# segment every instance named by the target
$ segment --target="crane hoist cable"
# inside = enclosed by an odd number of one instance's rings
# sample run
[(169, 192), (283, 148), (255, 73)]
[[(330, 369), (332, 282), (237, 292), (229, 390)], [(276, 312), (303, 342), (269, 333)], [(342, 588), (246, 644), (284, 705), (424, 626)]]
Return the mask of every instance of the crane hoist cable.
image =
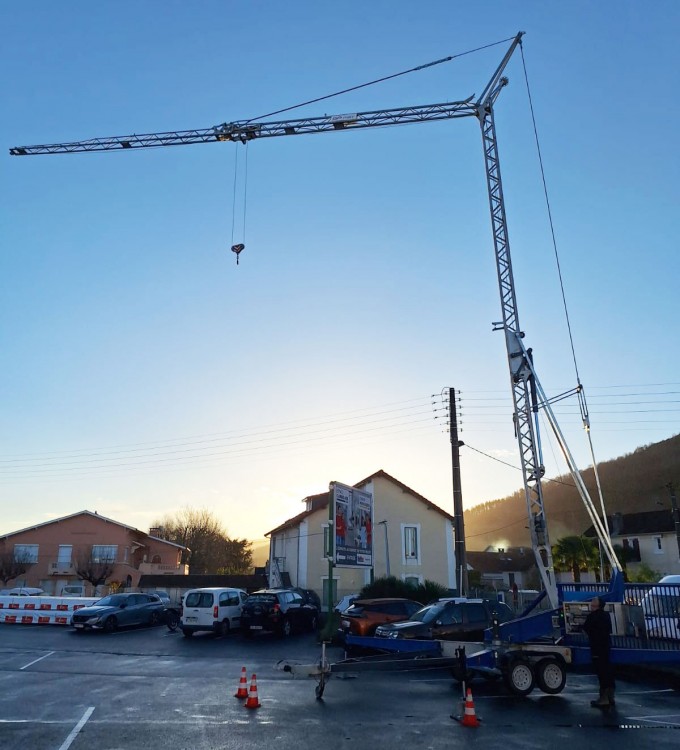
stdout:
[(245, 145), (245, 154), (243, 198), (242, 242), (234, 245), (234, 236), (236, 220), (236, 207), (237, 189), (238, 167), (238, 148), (236, 151), (234, 166), (233, 199), (232, 200), (232, 226), (231, 249), (236, 255), (236, 261), (238, 266), (240, 254), (245, 248), (246, 230), (247, 202), (248, 161), (248, 142)]
[(520, 51), (531, 116), (542, 182), (554, 253), (559, 280), (570, 345), (577, 383), (577, 394), (583, 425), (587, 436), (592, 463), (602, 514), (602, 522), (609, 535), (609, 530), (602, 489), (592, 441), (590, 420), (584, 388), (581, 382), (568, 307), (567, 303), (556, 237), (545, 173), (532, 98), (523, 47), (520, 43)]
[[(246, 120), (244, 124), (257, 122), (262, 119), (287, 112), (315, 103), (348, 93), (431, 67), (477, 52), (511, 41), (513, 37), (491, 43), (427, 63), (416, 66), (412, 68), (340, 90), (336, 92), (318, 97)], [(247, 192), (247, 150), (248, 142), (246, 141), (246, 161), (244, 186), (243, 242), (234, 245), (234, 232), (236, 208), (236, 192), (238, 164), (238, 151), (235, 162), (234, 189), (232, 208), (232, 234), (231, 249), (236, 255), (236, 261), (238, 266), (240, 253), (245, 249), (245, 235)]]

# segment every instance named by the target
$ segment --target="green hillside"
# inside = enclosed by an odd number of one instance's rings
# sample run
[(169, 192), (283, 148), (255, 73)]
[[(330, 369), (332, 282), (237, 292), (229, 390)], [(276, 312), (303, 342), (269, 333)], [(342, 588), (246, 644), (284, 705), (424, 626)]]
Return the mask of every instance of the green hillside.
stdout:
[[(636, 449), (633, 453), (599, 464), (598, 470), (605, 500), (607, 514), (652, 511), (670, 507), (670, 496), (667, 483), (674, 482), (677, 495), (680, 491), (680, 433), (672, 438)], [(482, 504), (465, 512), (466, 547), (471, 550), (483, 550), (490, 545), (503, 547), (528, 546), (530, 542), (525, 496), (523, 489), (510, 496)], [(551, 542), (563, 536), (583, 533), (592, 523), (569, 475), (543, 480), (544, 502)], [(581, 472), (589, 492), (599, 509), (599, 501), (592, 467)]]

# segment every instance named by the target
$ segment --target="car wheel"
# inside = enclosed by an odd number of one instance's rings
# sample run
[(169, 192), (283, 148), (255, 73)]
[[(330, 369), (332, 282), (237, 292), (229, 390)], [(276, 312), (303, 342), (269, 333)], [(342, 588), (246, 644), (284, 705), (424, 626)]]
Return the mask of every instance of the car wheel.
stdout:
[(554, 695), (560, 693), (564, 689), (566, 682), (566, 671), (563, 665), (559, 660), (551, 658), (547, 658), (538, 662), (535, 669), (537, 683), (540, 690), (545, 693)]
[(177, 629), (180, 621), (178, 614), (172, 611), (168, 613), (166, 623), (169, 631), (174, 633)]
[(117, 618), (114, 616), (110, 616), (105, 622), (103, 628), (104, 632), (111, 633), (117, 630), (118, 624)]
[(287, 637), (291, 635), (292, 629), (291, 623), (289, 619), (285, 618), (282, 622), (280, 628), (280, 637)]
[(220, 637), (224, 637), (228, 635), (230, 629), (228, 620), (225, 620), (218, 623), (216, 630), (216, 635)]
[(522, 659), (513, 659), (509, 664), (504, 674), (504, 678), (507, 686), (514, 695), (526, 696), (533, 690), (535, 682), (535, 676), (534, 671), (530, 663)]
[(188, 629), (184, 629), (182, 630), (184, 637), (188, 638), (193, 636), (193, 631)]

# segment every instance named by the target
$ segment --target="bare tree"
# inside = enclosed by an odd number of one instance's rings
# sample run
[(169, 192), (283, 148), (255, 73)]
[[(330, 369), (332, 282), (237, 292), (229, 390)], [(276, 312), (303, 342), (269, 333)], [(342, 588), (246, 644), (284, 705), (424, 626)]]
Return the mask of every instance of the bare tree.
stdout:
[(82, 580), (89, 582), (95, 589), (99, 586), (104, 584), (113, 573), (115, 564), (115, 560), (106, 558), (94, 557), (91, 550), (80, 550), (75, 554), (73, 562), (76, 575)]
[(12, 551), (4, 551), (0, 553), (0, 580), (5, 584), (26, 572), (32, 563), (27, 555), (17, 555)]
[(153, 527), (162, 527), (165, 539), (189, 548), (190, 556), (188, 561), (191, 574), (220, 573), (249, 573), (252, 567), (252, 554), (251, 543), (244, 539), (231, 539), (220, 521), (207, 509), (182, 508), (175, 516), (166, 516), (161, 522), (154, 522)]

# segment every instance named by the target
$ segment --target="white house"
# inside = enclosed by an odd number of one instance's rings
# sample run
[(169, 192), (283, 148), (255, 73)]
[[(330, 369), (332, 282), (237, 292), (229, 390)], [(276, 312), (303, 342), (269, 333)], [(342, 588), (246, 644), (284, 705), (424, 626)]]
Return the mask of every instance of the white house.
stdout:
[[(617, 513), (607, 517), (612, 543), (628, 550), (626, 567), (633, 572), (640, 564), (644, 563), (662, 575), (680, 574), (680, 552), (672, 512), (668, 510), (657, 510), (653, 511), (625, 514)], [(592, 526), (583, 535), (588, 536), (596, 535)]]
[[(372, 525), (373, 573), (376, 578), (389, 574), (403, 580), (418, 583), (431, 580), (451, 589), (455, 588), (454, 517), (417, 492), (381, 470), (352, 486), (373, 494), (373, 521)], [(329, 566), (324, 547), (325, 536), (331, 533), (329, 518), (329, 491), (304, 498), (305, 510), (267, 533), (270, 540), (270, 580), (282, 582), (289, 580), (291, 585), (315, 590), (321, 597), (325, 607), (328, 600)], [(332, 572), (332, 601), (336, 602), (347, 594), (356, 593), (371, 580), (371, 569), (333, 567)]]

